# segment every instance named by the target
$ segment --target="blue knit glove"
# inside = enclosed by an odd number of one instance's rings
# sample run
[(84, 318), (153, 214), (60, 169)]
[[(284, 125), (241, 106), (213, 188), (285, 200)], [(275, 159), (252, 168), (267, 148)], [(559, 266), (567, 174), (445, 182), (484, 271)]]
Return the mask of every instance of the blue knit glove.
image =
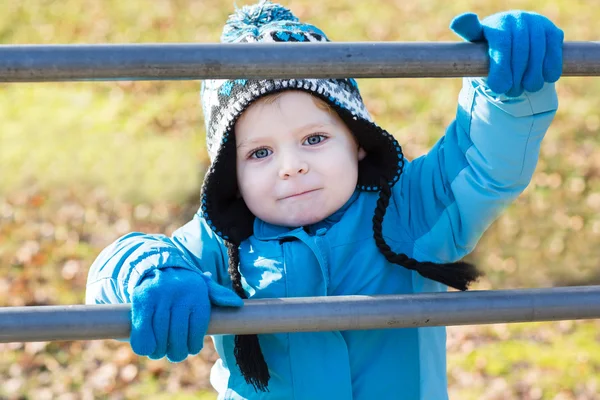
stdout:
[(131, 318), (132, 324), (130, 339), (131, 347), (136, 354), (154, 359), (160, 359), (166, 355), (170, 362), (182, 362), (189, 354), (193, 355), (200, 352), (210, 319), (211, 305), (238, 307), (243, 306), (243, 300), (232, 291), (215, 283), (206, 275), (183, 268), (165, 268), (151, 271), (133, 290)]
[(498, 94), (505, 94), (511, 97), (519, 96), (525, 90), (529, 92), (535, 92), (541, 89), (545, 82), (556, 82), (562, 74), (563, 55), (562, 48), (565, 33), (545, 17), (535, 13), (520, 11), (510, 11), (491, 15), (480, 22), (476, 14), (466, 13), (455, 17), (451, 23), (450, 27), (457, 35), (470, 42), (487, 41), (489, 49), (490, 67), (487, 83), (490, 89)]

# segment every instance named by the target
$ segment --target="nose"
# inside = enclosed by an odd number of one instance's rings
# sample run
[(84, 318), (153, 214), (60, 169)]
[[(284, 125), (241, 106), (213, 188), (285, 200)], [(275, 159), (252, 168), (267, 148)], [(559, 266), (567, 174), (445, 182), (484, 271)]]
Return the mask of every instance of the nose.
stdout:
[(302, 175), (308, 173), (309, 169), (308, 164), (304, 161), (292, 156), (284, 156), (281, 165), (279, 172), (279, 177), (282, 179), (288, 179), (298, 175)]

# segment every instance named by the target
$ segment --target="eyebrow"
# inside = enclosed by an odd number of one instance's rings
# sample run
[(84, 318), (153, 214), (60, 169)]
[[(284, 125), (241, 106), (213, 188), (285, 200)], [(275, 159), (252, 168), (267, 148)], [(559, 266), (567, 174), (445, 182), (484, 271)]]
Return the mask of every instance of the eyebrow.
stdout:
[(319, 122), (314, 122), (306, 124), (302, 126), (301, 126), (294, 131), (294, 133), (311, 129), (318, 127), (323, 127), (333, 125), (331, 122), (323, 121), (317, 121)]
[[(312, 122), (301, 126), (295, 129), (293, 133), (294, 135), (298, 132), (304, 131), (315, 128), (319, 127), (332, 126), (333, 123), (326, 121), (319, 121), (317, 122)], [(238, 149), (245, 146), (250, 146), (254, 143), (259, 143), (264, 141), (269, 138), (258, 137), (242, 140), (236, 147)]]
[(253, 138), (244, 140), (237, 144), (236, 149), (238, 149), (246, 146), (250, 147), (255, 143), (259, 143), (265, 141), (265, 138), (259, 137), (257, 138)]

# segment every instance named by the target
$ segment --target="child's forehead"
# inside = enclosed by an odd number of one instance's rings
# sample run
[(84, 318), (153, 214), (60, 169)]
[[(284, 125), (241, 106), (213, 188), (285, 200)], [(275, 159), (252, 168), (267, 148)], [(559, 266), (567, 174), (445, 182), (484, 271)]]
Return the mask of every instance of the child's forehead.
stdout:
[(257, 100), (242, 112), (238, 121), (253, 121), (267, 123), (273, 119), (295, 120), (300, 119), (320, 120), (331, 123), (333, 115), (329, 111), (329, 107), (320, 99), (308, 93), (300, 91), (284, 91), (265, 96)]
[(339, 127), (344, 124), (335, 112), (331, 113), (328, 109), (317, 105), (320, 100), (309, 94), (305, 93), (300, 95), (286, 94), (268, 99), (255, 103), (242, 114), (235, 124), (235, 133), (237, 140), (243, 141), (256, 136), (269, 136), (275, 132), (280, 136), (282, 129), (290, 134), (303, 132), (321, 127)]

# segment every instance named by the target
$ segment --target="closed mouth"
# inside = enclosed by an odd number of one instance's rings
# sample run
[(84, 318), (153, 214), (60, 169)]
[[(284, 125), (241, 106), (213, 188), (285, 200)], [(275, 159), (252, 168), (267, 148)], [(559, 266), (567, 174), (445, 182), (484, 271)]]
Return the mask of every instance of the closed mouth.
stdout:
[(312, 189), (314, 190), (309, 190), (301, 192), (288, 196), (281, 198), (280, 200), (290, 199), (291, 198), (298, 197), (302, 195), (314, 192), (321, 189)]

